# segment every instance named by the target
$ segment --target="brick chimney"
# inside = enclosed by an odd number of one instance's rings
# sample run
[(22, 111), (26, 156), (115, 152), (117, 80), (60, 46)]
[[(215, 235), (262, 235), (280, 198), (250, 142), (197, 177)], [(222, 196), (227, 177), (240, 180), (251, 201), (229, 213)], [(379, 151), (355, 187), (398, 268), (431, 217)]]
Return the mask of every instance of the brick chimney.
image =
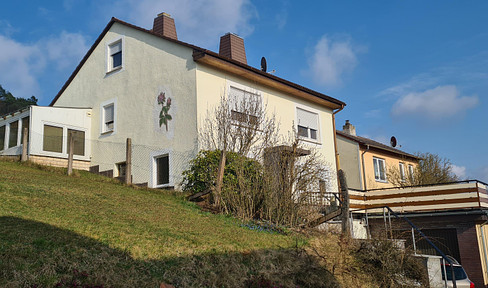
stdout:
[(356, 131), (355, 126), (352, 125), (349, 121), (350, 120), (346, 120), (345, 125), (343, 125), (343, 132), (344, 132), (350, 135), (355, 136), (356, 136)]
[(231, 33), (228, 33), (220, 38), (220, 42), (219, 53), (222, 56), (227, 57), (242, 63), (247, 64), (244, 42), (243, 38), (242, 38), (235, 34)]
[(168, 14), (163, 12), (163, 13), (158, 14), (158, 15), (154, 20), (153, 28), (152, 31), (157, 34), (163, 36), (178, 40), (175, 25), (174, 19)]

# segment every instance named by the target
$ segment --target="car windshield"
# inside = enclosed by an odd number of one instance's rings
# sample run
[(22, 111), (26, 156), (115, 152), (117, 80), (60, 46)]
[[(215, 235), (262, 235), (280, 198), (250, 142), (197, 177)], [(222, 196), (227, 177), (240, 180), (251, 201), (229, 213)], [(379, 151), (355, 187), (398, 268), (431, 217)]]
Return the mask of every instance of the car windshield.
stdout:
[[(456, 281), (457, 280), (462, 280), (467, 278), (467, 276), (464, 270), (461, 266), (454, 266), (454, 272)], [(452, 280), (452, 275), (451, 270), (449, 265), (445, 265), (445, 269), (447, 274), (447, 280)], [(444, 269), (440, 269), (442, 270), (442, 279), (445, 280)]]

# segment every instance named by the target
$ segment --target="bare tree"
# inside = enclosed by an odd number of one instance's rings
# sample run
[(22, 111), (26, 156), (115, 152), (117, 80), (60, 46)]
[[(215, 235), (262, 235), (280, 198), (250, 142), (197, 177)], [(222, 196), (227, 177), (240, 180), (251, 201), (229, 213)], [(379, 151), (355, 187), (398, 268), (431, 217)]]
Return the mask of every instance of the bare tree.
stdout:
[(387, 174), (388, 181), (396, 187), (402, 187), (424, 185), (454, 182), (459, 180), (457, 176), (452, 171), (452, 165), (449, 159), (443, 158), (436, 154), (428, 153), (417, 153), (416, 156), (420, 158), (417, 165), (413, 168), (413, 174), (405, 171), (403, 175), (398, 167), (394, 166), (388, 167)]

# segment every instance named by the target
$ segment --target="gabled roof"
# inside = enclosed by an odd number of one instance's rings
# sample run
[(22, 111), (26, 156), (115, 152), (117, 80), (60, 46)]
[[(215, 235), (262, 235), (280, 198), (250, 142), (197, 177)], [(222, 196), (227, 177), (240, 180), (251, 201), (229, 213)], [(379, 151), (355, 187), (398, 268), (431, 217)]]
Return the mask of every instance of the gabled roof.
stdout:
[(420, 158), (416, 156), (402, 151), (376, 141), (372, 140), (371, 139), (359, 136), (351, 135), (345, 132), (338, 130), (336, 131), (337, 135), (338, 135), (356, 142), (360, 144), (365, 146), (369, 146), (389, 153), (393, 153), (418, 160), (422, 158)]
[[(252, 74), (259, 78), (263, 84), (286, 89), (298, 96), (309, 95), (308, 99), (326, 101), (332, 109), (338, 109), (343, 108), (346, 104), (341, 101), (329, 96), (307, 88), (255, 68), (250, 66), (220, 55), (219, 54), (179, 40), (159, 35), (150, 30), (145, 29), (112, 17), (111, 21), (107, 25), (86, 54), (58, 93), (48, 106), (53, 106), (60, 96), (70, 84), (81, 68), (115, 22), (117, 23), (164, 39), (193, 49), (193, 57), (194, 61), (218, 67), (223, 70), (243, 76), (243, 72), (237, 72), (236, 68), (246, 71), (247, 75)], [(216, 66), (214, 61), (208, 60), (208, 58), (217, 59), (221, 64)], [(270, 83), (275, 84), (277, 85), (270, 85)]]

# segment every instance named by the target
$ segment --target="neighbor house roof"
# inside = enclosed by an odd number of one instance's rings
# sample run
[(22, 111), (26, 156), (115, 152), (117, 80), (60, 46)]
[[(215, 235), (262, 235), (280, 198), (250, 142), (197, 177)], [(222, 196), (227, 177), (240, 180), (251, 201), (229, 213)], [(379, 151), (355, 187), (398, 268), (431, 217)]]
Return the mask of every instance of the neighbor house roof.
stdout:
[(341, 101), (329, 96), (294, 83), (239, 62), (223, 56), (203, 48), (178, 40), (157, 34), (150, 30), (145, 29), (123, 21), (113, 17), (88, 51), (69, 78), (52, 101), (49, 106), (53, 106), (60, 96), (66, 89), (106, 34), (110, 29), (114, 23), (117, 23), (164, 39), (193, 49), (193, 57), (194, 61), (212, 66), (237, 75), (253, 80), (262, 84), (286, 91), (296, 96), (301, 97), (319, 103), (323, 104), (333, 109), (338, 109), (343, 108), (346, 104)]
[(338, 130), (336, 131), (337, 135), (338, 135), (356, 142), (364, 146), (369, 146), (377, 149), (378, 150), (382, 150), (388, 153), (391, 153), (407, 157), (418, 160), (422, 158), (420, 158), (416, 156), (405, 152), (395, 148), (389, 146), (373, 140), (371, 139), (359, 136), (351, 135), (345, 132)]

